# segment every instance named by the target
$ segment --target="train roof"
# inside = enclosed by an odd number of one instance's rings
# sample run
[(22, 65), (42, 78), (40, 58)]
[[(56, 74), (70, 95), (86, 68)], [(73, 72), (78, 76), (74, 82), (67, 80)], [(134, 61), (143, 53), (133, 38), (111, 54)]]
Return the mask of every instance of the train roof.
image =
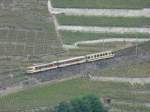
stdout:
[(105, 52), (101, 52), (90, 54), (83, 56), (73, 57), (68, 59), (55, 61), (49, 63), (43, 64), (39, 64), (28, 67), (29, 68), (33, 67), (46, 66), (46, 65), (59, 63), (72, 60), (76, 59), (85, 58), (85, 56), (89, 56), (94, 55), (101, 53), (111, 53), (113, 51), (103, 51)]
[(86, 56), (95, 55), (101, 53), (99, 54), (104, 53), (111, 53), (113, 51), (105, 51), (103, 52), (94, 53), (90, 54), (86, 55)]
[(34, 65), (27, 68), (34, 67), (45, 66), (50, 64), (54, 64), (66, 61), (68, 61), (76, 59), (84, 58), (84, 56), (77, 56), (79, 57), (75, 57), (63, 60), (54, 61), (49, 63), (41, 64)]
[(34, 67), (45, 66), (50, 64), (54, 64), (58, 62), (57, 61), (53, 61), (53, 62), (42, 64), (37, 64), (30, 67)]
[(70, 61), (71, 60), (77, 59), (86, 58), (83, 56), (77, 56), (79, 57), (75, 57), (63, 60), (59, 60), (58, 62)]

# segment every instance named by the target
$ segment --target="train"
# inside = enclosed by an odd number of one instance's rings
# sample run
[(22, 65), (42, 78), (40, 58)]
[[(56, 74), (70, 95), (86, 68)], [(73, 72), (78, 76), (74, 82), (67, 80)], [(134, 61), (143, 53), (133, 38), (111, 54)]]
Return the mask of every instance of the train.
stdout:
[(88, 62), (92, 62), (93, 61), (105, 59), (114, 57), (116, 55), (111, 51), (107, 51), (103, 52), (100, 52), (92, 54), (87, 54), (89, 55), (75, 57), (63, 60), (54, 61), (49, 63), (43, 64), (34, 65), (26, 68), (28, 69), (26, 70), (27, 74), (32, 74), (46, 71), (58, 68), (62, 68), (68, 66), (79, 64)]

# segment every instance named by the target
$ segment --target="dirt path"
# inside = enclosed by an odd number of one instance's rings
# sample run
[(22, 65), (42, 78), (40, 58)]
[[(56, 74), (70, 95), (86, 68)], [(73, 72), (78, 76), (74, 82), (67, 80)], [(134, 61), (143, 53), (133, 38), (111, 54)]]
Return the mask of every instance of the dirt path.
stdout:
[(64, 13), (66, 15), (75, 15), (84, 16), (82, 15), (87, 16), (111, 16), (118, 17), (116, 16), (129, 17), (140, 17), (138, 16), (145, 17), (150, 17), (150, 9), (133, 10), (131, 9), (85, 9), (69, 8), (53, 8), (53, 11), (61, 13)]
[(132, 32), (137, 33), (150, 33), (150, 28), (140, 28), (136, 27), (137, 28), (128, 27), (130, 28), (126, 27), (128, 28), (122, 27), (104, 27), (90, 26), (74, 26), (64, 25), (60, 25), (62, 26), (58, 26), (58, 30), (67, 31), (74, 31), (87, 32), (102, 33), (107, 33), (105, 32), (114, 33), (134, 33)]
[(99, 43), (103, 43), (118, 42), (139, 42), (137, 43), (142, 42), (149, 41), (150, 39), (146, 38), (139, 39), (133, 38), (111, 38), (109, 39), (104, 39), (92, 40), (82, 41), (78, 41), (71, 45), (64, 44), (63, 47), (67, 49), (75, 49), (80, 47), (77, 47), (81, 44), (90, 44)]
[(115, 16), (130, 17), (128, 16), (132, 17), (136, 17), (140, 16), (145, 17), (150, 17), (150, 10), (149, 8), (141, 9), (88, 9), (82, 8), (84, 9), (80, 8), (53, 8), (53, 7), (50, 0), (48, 2), (48, 8), (50, 12), (57, 14), (62, 13), (66, 15), (78, 15), (83, 16), (81, 15), (90, 16)]
[(118, 104), (131, 105), (142, 105), (146, 107), (150, 107), (150, 103), (145, 103), (141, 102), (143, 103), (134, 102), (132, 103), (131, 101), (131, 103), (123, 101), (115, 101), (111, 102), (114, 104)]
[(23, 86), (16, 86), (12, 87), (9, 87), (4, 90), (1, 90), (0, 92), (0, 96), (4, 96), (8, 94), (14, 93), (18, 91), (23, 90)]
[(128, 78), (114, 77), (104, 77), (90, 76), (90, 79), (96, 81), (104, 81), (108, 82), (106, 81), (113, 82), (120, 82), (134, 84), (143, 84), (141, 85), (146, 84), (150, 84), (150, 78)]

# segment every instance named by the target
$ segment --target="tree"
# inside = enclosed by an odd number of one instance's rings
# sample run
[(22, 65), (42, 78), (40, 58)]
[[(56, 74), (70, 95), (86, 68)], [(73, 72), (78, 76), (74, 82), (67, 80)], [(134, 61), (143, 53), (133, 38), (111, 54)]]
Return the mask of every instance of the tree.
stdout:
[(89, 95), (85, 97), (83, 97), (83, 99), (88, 101), (89, 103), (90, 108), (90, 112), (107, 112), (107, 111), (104, 107), (102, 103), (100, 101), (98, 97), (94, 95)]
[(55, 107), (54, 112), (71, 112), (72, 110), (72, 105), (71, 107), (70, 103), (65, 102), (61, 102), (58, 106)]
[(56, 110), (53, 112), (107, 112), (107, 111), (104, 107), (102, 103), (100, 101), (98, 97), (94, 95), (89, 95), (79, 98), (74, 99), (69, 102), (63, 102), (61, 103), (57, 106), (56, 106), (54, 110)]

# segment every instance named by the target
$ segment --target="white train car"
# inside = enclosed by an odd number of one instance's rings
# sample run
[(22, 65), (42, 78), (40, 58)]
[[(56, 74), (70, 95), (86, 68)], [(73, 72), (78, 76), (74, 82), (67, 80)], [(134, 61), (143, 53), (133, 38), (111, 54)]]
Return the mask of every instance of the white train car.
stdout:
[(27, 73), (30, 74), (36, 73), (49, 70), (57, 68), (57, 62), (55, 61), (51, 63), (37, 65), (33, 66), (27, 68)]
[(107, 52), (102, 52), (91, 54), (84, 56), (80, 56), (72, 58), (71, 58), (64, 60), (55, 61), (50, 63), (37, 65), (33, 66), (27, 68), (26, 72), (29, 74), (31, 74), (45, 71), (55, 69), (59, 67), (64, 67), (73, 65), (78, 64), (84, 63), (86, 62), (90, 62), (103, 59), (111, 58), (115, 56), (112, 51), (105, 51)]
[(86, 55), (86, 58), (87, 62), (96, 61), (97, 60), (110, 58), (114, 57), (114, 53), (113, 55), (112, 51), (107, 51), (105, 52), (101, 52), (93, 54)]

